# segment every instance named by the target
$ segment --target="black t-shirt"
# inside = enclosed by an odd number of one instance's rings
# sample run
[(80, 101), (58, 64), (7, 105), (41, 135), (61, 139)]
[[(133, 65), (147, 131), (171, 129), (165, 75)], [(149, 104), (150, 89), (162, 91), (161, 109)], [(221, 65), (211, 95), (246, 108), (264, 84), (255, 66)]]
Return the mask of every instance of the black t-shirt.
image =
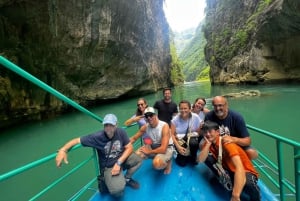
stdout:
[(176, 103), (172, 101), (168, 103), (167, 103), (163, 100), (159, 100), (161, 101), (156, 101), (153, 107), (158, 110), (158, 116), (159, 120), (163, 121), (169, 124), (170, 126), (172, 118), (174, 113), (178, 113), (177, 103), (176, 105)]

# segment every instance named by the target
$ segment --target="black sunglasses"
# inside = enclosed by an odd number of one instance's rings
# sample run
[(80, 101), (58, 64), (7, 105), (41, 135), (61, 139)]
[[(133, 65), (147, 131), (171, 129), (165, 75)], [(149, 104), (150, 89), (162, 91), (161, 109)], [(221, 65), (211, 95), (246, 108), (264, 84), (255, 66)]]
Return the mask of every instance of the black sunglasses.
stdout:
[(150, 118), (148, 117), (152, 118), (154, 114), (152, 113), (148, 113), (143, 116), (146, 118)]

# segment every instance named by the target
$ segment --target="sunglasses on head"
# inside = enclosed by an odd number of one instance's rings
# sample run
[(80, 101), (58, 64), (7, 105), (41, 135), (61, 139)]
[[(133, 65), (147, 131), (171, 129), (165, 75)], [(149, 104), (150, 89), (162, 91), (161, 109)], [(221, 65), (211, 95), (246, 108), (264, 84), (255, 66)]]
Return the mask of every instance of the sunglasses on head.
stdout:
[(146, 113), (148, 114), (144, 114), (145, 118), (150, 118), (148, 117), (152, 118), (154, 114), (152, 113)]

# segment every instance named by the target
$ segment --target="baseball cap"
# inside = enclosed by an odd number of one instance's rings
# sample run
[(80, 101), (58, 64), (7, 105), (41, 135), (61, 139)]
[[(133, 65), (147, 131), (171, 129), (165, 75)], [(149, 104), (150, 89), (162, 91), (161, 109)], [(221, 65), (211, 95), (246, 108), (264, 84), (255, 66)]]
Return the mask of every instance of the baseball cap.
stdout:
[(152, 114), (156, 114), (154, 108), (152, 107), (147, 107), (144, 112), (144, 114), (151, 113)]
[(113, 114), (106, 114), (103, 121), (103, 124), (110, 124), (115, 126), (117, 123), (117, 117)]

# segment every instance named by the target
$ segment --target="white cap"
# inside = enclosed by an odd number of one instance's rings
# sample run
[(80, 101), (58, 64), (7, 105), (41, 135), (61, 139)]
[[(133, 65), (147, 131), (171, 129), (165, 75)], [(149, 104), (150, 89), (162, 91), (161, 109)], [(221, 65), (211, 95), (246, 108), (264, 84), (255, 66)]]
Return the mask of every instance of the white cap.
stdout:
[(105, 115), (103, 122), (104, 126), (106, 124), (110, 124), (115, 126), (117, 123), (117, 117), (113, 114), (109, 114)]
[(156, 114), (154, 108), (152, 107), (147, 107), (144, 112), (144, 114), (151, 113), (152, 114)]

